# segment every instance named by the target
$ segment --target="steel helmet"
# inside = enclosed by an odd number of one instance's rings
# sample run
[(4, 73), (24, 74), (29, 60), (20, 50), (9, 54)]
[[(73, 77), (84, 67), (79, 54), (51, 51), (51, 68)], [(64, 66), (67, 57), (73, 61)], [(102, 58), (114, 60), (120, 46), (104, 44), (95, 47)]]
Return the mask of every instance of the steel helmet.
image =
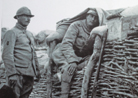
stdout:
[(94, 10), (90, 10), (86, 13), (89, 14), (91, 14), (95, 16), (98, 16), (97, 12)]
[(21, 8), (17, 10), (16, 15), (13, 17), (16, 19), (18, 18), (15, 16), (23, 15), (27, 15), (33, 17), (35, 16), (33, 14), (32, 16), (30, 9), (29, 9), (26, 7), (21, 7)]

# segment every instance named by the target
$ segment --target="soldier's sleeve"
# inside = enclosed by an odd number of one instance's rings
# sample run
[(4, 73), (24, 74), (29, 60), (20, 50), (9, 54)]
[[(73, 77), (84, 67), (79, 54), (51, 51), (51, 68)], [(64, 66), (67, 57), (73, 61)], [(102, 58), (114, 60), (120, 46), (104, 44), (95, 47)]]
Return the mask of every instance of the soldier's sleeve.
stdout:
[(73, 46), (77, 37), (78, 31), (78, 29), (77, 24), (74, 23), (70, 25), (63, 39), (61, 47), (61, 50), (67, 60), (68, 63), (77, 62), (79, 62), (79, 57), (77, 57), (74, 51)]
[(11, 76), (17, 74), (14, 61), (14, 48), (16, 40), (16, 36), (14, 32), (10, 30), (6, 32), (4, 36), (3, 43), (3, 51), (2, 56), (4, 63), (7, 73), (8, 76)]

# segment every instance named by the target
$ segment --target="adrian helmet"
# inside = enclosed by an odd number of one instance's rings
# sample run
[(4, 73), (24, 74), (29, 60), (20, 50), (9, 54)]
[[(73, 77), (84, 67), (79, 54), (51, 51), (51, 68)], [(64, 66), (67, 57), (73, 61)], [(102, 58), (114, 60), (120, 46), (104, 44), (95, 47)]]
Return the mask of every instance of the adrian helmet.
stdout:
[(30, 9), (26, 7), (21, 7), (21, 8), (17, 10), (16, 15), (15, 14), (14, 18), (17, 19), (17, 16), (24, 15), (25, 15), (29, 16), (34, 17), (34, 15), (32, 15)]

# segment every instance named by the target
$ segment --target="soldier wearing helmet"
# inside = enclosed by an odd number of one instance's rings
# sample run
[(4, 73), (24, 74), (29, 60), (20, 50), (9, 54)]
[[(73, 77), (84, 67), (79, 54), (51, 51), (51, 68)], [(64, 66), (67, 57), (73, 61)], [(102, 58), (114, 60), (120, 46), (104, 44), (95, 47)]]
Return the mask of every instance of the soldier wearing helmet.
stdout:
[[(64, 28), (65, 27), (57, 29), (58, 34), (62, 33), (63, 29), (65, 32), (65, 34), (61, 43), (57, 45), (52, 53), (52, 55), (51, 57), (54, 63), (59, 67), (59, 71), (57, 75), (53, 75), (57, 78), (58, 77), (61, 82), (61, 97), (59, 98), (69, 98), (70, 86), (71, 80), (74, 74), (76, 69), (80, 67), (83, 68), (87, 63), (89, 59), (90, 55), (92, 55), (92, 67), (97, 61), (99, 56), (100, 50), (101, 45), (100, 34), (97, 36), (98, 33), (101, 33), (101, 35), (107, 31), (107, 29), (105, 26), (103, 27), (98, 28), (99, 24), (100, 24), (98, 15), (97, 11), (93, 9), (94, 10), (88, 10), (85, 15), (85, 18), (81, 20), (79, 20), (72, 22), (66, 30), (66, 32)], [(51, 42), (53, 40), (53, 36), (48, 36), (47, 39), (47, 43)], [(62, 24), (67, 24), (65, 23), (64, 23)], [(58, 39), (54, 40), (56, 41)], [(56, 38), (58, 37), (54, 37)], [(99, 29), (96, 29), (97, 28)], [(81, 65), (83, 66), (80, 66)]]
[(36, 54), (34, 48), (34, 38), (32, 33), (27, 30), (27, 26), (29, 25), (31, 18), (32, 17), (34, 17), (34, 15), (32, 15), (30, 10), (26, 7), (21, 7), (17, 12), (15, 16), (14, 17), (17, 21), (16, 25), (11, 29), (7, 31), (5, 35), (3, 41), (4, 39), (3, 52), (2, 57), (5, 65), (6, 71), (6, 75), (8, 84), (13, 90), (16, 95), (16, 98), (28, 98), (33, 88), (34, 78), (35, 76), (39, 80), (40, 77), (39, 66), (38, 62), (36, 58)]
[(14, 18), (18, 20), (19, 24), (20, 24), (25, 27), (29, 25), (28, 24), (30, 23), (30, 18), (35, 16), (33, 15), (32, 15), (30, 10), (26, 7), (23, 7), (19, 9), (14, 17)]

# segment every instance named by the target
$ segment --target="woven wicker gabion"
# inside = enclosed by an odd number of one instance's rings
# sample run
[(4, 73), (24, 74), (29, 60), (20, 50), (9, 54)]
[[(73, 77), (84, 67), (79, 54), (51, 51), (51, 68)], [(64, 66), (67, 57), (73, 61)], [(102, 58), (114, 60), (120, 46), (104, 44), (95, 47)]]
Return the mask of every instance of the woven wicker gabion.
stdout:
[[(100, 74), (99, 79), (97, 85), (98, 86), (97, 91), (97, 98), (138, 98), (138, 67), (137, 69), (138, 63), (138, 39), (136, 35), (134, 36), (130, 36), (126, 39), (122, 41), (118, 41), (106, 42), (106, 46), (105, 46), (102, 64), (102, 66), (100, 70)], [(81, 96), (81, 92), (82, 82), (85, 70), (85, 67), (84, 69), (76, 72), (73, 79), (71, 83), (71, 88), (69, 98), (80, 98)], [(61, 88), (61, 84), (58, 82), (54, 82), (52, 96), (53, 94), (53, 98), (60, 98)], [(91, 98), (92, 90), (97, 66), (95, 66), (95, 70), (91, 77), (90, 84), (89, 82), (89, 87), (88, 98)]]
[[(132, 36), (130, 36), (126, 39), (122, 41), (115, 40), (115, 41), (110, 42), (106, 42), (106, 46), (105, 46), (102, 64), (100, 71), (99, 79), (97, 85), (98, 86), (97, 91), (97, 98), (138, 98), (138, 67), (137, 69), (138, 63), (138, 36), (136, 35)], [(71, 83), (71, 88), (69, 98), (79, 98), (81, 97), (81, 93), (82, 81), (84, 76), (85, 68), (82, 70), (80, 70), (76, 71), (76, 72)], [(47, 91), (46, 87), (47, 85), (46, 74), (44, 74), (40, 80), (39, 83), (35, 83), (34, 86), (34, 88), (29, 98), (46, 98)], [(52, 98), (60, 98), (61, 92), (61, 83), (56, 80), (53, 81), (52, 94)], [(95, 78), (95, 73), (96, 72), (94, 72), (91, 77), (90, 81), (89, 86), (88, 98), (91, 98), (92, 91), (94, 78)], [(1, 79), (0, 84), (2, 84), (6, 82), (4, 69), (3, 68), (0, 72), (1, 72)], [(95, 66), (95, 71), (96, 71), (97, 66)]]

